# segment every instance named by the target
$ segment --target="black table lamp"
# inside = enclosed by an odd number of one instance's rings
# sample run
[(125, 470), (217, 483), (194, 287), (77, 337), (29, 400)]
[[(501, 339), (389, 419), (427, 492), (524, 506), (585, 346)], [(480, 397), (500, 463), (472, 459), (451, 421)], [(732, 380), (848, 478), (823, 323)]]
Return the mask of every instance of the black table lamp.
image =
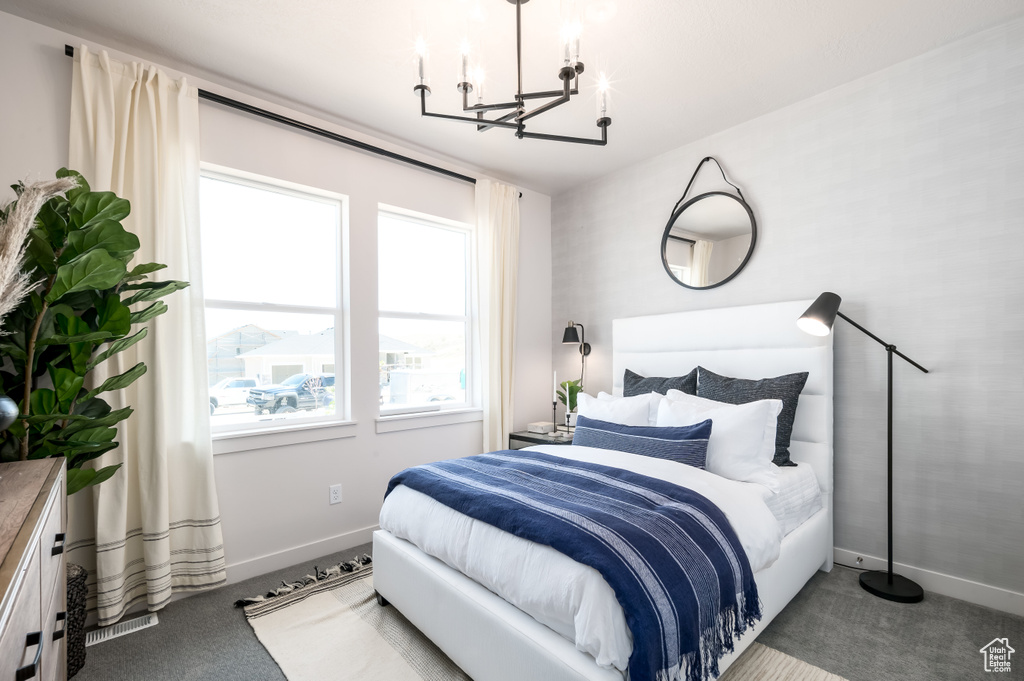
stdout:
[(894, 345), (887, 343), (839, 311), (841, 299), (836, 293), (823, 292), (800, 318), (797, 323), (803, 331), (816, 336), (827, 336), (830, 332), (837, 315), (885, 347), (888, 355), (887, 441), (888, 455), (887, 467), (888, 475), (888, 571), (864, 571), (859, 578), (861, 586), (874, 595), (888, 600), (906, 603), (920, 602), (923, 598), (923, 589), (916, 583), (893, 572), (893, 482), (893, 413), (892, 409), (893, 379), (893, 355), (897, 355), (923, 372), (928, 373), (926, 369), (896, 349)]
[(581, 355), (581, 373), (580, 384), (582, 387), (585, 371), (585, 364), (586, 356), (590, 354), (591, 348), (590, 344), (585, 342), (585, 329), (583, 325), (575, 323), (570, 320), (564, 330), (562, 344), (574, 344), (579, 345), (579, 351)]

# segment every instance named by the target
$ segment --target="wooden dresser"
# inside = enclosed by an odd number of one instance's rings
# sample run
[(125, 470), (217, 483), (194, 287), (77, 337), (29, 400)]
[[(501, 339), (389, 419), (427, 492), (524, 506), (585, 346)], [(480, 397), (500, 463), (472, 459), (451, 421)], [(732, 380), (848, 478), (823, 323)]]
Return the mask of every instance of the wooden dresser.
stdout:
[(65, 645), (66, 587), (64, 546), (66, 527), (65, 461), (63, 457), (31, 461), (0, 464), (0, 588), (3, 594), (0, 604), (0, 681), (50, 681), (66, 679), (66, 649)]

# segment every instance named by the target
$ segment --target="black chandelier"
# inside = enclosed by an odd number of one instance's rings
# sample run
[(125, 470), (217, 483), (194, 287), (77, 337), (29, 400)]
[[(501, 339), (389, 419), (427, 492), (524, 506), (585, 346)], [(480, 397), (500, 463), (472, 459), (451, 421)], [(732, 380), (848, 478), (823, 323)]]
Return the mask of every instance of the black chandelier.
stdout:
[[(506, 0), (516, 6), (516, 31), (518, 88), (512, 102), (489, 104), (483, 103), (483, 73), (480, 68), (470, 71), (468, 63), (468, 46), (464, 44), (462, 50), (461, 78), (455, 87), (462, 96), (463, 111), (476, 116), (465, 116), (427, 112), (426, 99), (431, 93), (425, 74), (426, 47), (422, 40), (417, 42), (416, 59), (418, 83), (412, 89), (421, 101), (421, 116), (438, 118), (475, 124), (478, 131), (485, 131), (495, 127), (513, 129), (516, 137), (604, 146), (607, 142), (607, 129), (611, 122), (608, 112), (608, 82), (602, 73), (598, 83), (596, 124), (601, 130), (600, 138), (596, 139), (526, 131), (526, 121), (569, 101), (571, 96), (579, 94), (578, 87), (579, 76), (584, 70), (584, 65), (579, 59), (579, 34), (578, 25), (563, 34), (564, 60), (558, 76), (562, 83), (562, 89), (536, 92), (523, 92), (521, 8), (530, 0)], [(550, 99), (532, 110), (526, 110), (526, 101), (538, 99)], [(504, 110), (512, 110), (494, 119), (484, 118), (486, 112), (498, 112)], [(478, 95), (476, 104), (469, 104), (469, 95), (475, 91)]]

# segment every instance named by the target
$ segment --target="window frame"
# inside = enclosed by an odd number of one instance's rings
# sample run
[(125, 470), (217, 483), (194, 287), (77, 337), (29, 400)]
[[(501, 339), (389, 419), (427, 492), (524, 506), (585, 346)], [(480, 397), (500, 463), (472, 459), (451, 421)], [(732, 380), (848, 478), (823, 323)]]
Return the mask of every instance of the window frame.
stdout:
[[(344, 194), (214, 164), (200, 163), (200, 177), (299, 198), (337, 205), (336, 260), (337, 267), (335, 305), (330, 307), (230, 300), (209, 298), (204, 290), (203, 301), (204, 313), (209, 310), (327, 315), (334, 317), (335, 411), (334, 415), (300, 416), (239, 424), (209, 424), (213, 441), (239, 439), (237, 444), (215, 445), (215, 454), (276, 446), (283, 434), (306, 430), (310, 434), (291, 442), (321, 440), (327, 432), (334, 437), (352, 436), (348, 429), (336, 427), (355, 425), (351, 420), (350, 377), (347, 339), (349, 322), (348, 283), (349, 221), (350, 197)], [(254, 436), (268, 436), (265, 443), (256, 443)]]
[[(433, 228), (438, 228), (462, 234), (466, 237), (464, 315), (452, 315), (381, 310), (378, 298), (377, 314), (378, 354), (379, 354), (380, 319), (399, 319), (429, 321), (462, 321), (465, 329), (465, 400), (456, 402), (440, 402), (432, 404), (397, 406), (389, 410), (378, 401), (378, 431), (382, 432), (409, 427), (423, 427), (414, 424), (423, 417), (449, 415), (445, 423), (460, 412), (469, 414), (468, 418), (455, 416), (457, 422), (468, 420), (479, 420), (471, 414), (480, 410), (478, 391), (476, 389), (476, 372), (475, 355), (478, 312), (473, 284), (477, 269), (477, 234), (475, 225), (386, 204), (380, 203), (377, 211), (378, 281), (379, 288), (380, 238), (380, 218), (385, 216)], [(381, 427), (381, 423), (411, 420), (408, 426), (394, 425)]]

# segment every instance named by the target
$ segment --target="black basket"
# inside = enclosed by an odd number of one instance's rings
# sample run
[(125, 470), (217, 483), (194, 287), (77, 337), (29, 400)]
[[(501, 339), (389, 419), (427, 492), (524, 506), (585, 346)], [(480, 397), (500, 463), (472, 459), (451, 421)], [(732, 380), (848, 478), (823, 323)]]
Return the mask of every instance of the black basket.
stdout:
[(68, 563), (67, 568), (67, 675), (69, 679), (79, 672), (84, 665), (86, 657), (85, 633), (87, 589), (86, 582), (88, 573), (86, 569), (76, 564)]

